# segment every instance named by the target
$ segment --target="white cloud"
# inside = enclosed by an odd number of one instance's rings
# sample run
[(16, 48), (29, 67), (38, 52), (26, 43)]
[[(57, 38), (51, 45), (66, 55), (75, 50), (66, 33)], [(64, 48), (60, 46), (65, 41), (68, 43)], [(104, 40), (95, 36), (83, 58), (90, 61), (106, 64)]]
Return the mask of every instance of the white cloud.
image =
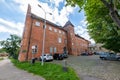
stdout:
[(83, 19), (84, 20), (80, 21), (80, 26), (75, 27), (75, 33), (88, 40), (92, 43), (96, 43), (95, 42), (94, 40), (90, 38), (88, 31), (86, 28), (87, 24), (87, 21)]
[[(33, 13), (43, 18), (44, 18), (44, 14), (43, 10), (39, 7), (38, 8), (38, 4), (39, 4), (44, 8), (46, 12), (52, 12), (53, 15), (52, 16), (48, 14), (46, 15), (46, 19), (54, 23), (57, 23), (63, 26), (66, 22), (68, 19), (68, 15), (73, 12), (74, 8), (69, 7), (71, 6), (64, 7), (59, 11), (58, 9), (60, 1), (61, 2), (63, 2), (63, 0), (49, 0), (50, 2), (54, 2), (55, 6), (56, 7), (52, 8), (46, 3), (43, 3), (37, 0), (12, 0), (16, 3), (20, 5), (18, 5), (19, 8), (17, 9), (21, 9), (19, 11), (23, 12), (24, 15), (26, 15), (28, 4), (30, 4), (32, 9), (32, 13)], [(16, 21), (9, 21), (2, 18), (0, 18), (0, 32), (6, 32), (12, 34), (16, 34), (21, 36), (22, 35), (24, 23), (18, 22), (17, 24)], [(7, 6), (9, 6), (4, 0), (1, 2), (4, 2), (5, 6), (9, 7)], [(24, 18), (26, 17), (22, 16), (20, 16)]]
[(25, 13), (26, 13), (28, 4), (30, 4), (32, 9), (32, 13), (33, 13), (43, 18), (44, 18), (44, 12), (39, 6), (38, 8), (38, 4), (42, 6), (46, 12), (49, 12), (53, 14), (53, 15), (46, 14), (48, 15), (46, 15), (46, 19), (54, 23), (57, 23), (61, 25), (62, 27), (66, 22), (67, 20), (68, 22), (68, 15), (73, 12), (75, 8), (74, 8), (70, 6), (65, 7), (65, 5), (62, 9), (62, 10), (59, 11), (58, 8), (60, 2), (63, 2), (63, 0), (49, 0), (49, 3), (52, 2), (51, 4), (55, 3), (53, 4), (55, 4), (54, 8), (51, 8), (47, 3), (43, 3), (37, 0), (14, 0), (15, 2), (20, 4), (20, 6), (19, 6), (22, 12), (23, 11)]
[(5, 20), (1, 18), (0, 19), (0, 32), (7, 32), (11, 34), (16, 34), (20, 36), (22, 36), (23, 28), (24, 27), (23, 23), (17, 22), (19, 23), (17, 23), (10, 21)]
[[(46, 12), (50, 12), (54, 15), (51, 15), (47, 14), (46, 17), (46, 19), (54, 23), (56, 23), (62, 26), (64, 26), (64, 25), (69, 19), (68, 17), (71, 13), (72, 15), (74, 11), (77, 7), (74, 8), (70, 6), (65, 7), (64, 5), (63, 8), (62, 7), (60, 11), (58, 8), (60, 6), (59, 4), (60, 2), (64, 2), (64, 0), (45, 0), (51, 4), (52, 5), (48, 5), (48, 3), (43, 3), (37, 0), (15, 0), (13, 1), (20, 5), (18, 5), (20, 10), (19, 11), (23, 12), (24, 15), (26, 15), (28, 4), (30, 4), (32, 9), (32, 13), (33, 13), (43, 18), (45, 18), (44, 16), (45, 16), (44, 12), (39, 6), (38, 8), (38, 4), (39, 4), (43, 7)], [(5, 20), (1, 18), (0, 19), (0, 23), (3, 23), (1, 24), (0, 25), (0, 32), (6, 32), (17, 34), (21, 36), (22, 34), (24, 23), (17, 23), (10, 21)], [(95, 41), (91, 40), (89, 36), (87, 32), (86, 25), (87, 21), (83, 20), (81, 21), (79, 26), (75, 27), (75, 33), (76, 33), (88, 40), (90, 40), (93, 42)], [(23, 18), (25, 18), (24, 16)], [(53, 5), (55, 6), (52, 6)], [(6, 24), (8, 25), (5, 25)]]

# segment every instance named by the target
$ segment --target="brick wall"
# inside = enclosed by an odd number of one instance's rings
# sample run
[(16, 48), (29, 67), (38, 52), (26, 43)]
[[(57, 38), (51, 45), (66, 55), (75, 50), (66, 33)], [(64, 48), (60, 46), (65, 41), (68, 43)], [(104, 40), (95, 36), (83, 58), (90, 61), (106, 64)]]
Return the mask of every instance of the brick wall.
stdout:
[(89, 51), (88, 45), (89, 47), (89, 41), (88, 41), (83, 38), (78, 37), (80, 36), (76, 36), (76, 45), (77, 55), (80, 55), (82, 52)]
[(28, 54), (27, 54), (29, 51), (28, 47), (29, 48), (30, 35), (31, 31), (32, 18), (31, 20), (31, 8), (29, 4), (28, 7), (28, 8), (26, 16), (25, 25), (23, 33), (23, 35), (21, 43), (21, 47), (18, 59), (20, 61), (25, 61), (27, 58)]
[[(88, 50), (88, 43), (89, 45), (88, 41), (80, 37), (75, 35), (74, 30), (74, 25), (69, 21), (66, 23), (64, 27), (61, 27), (55, 24), (48, 21), (46, 21), (45, 35), (44, 46), (44, 53), (52, 53), (50, 54), (58, 53), (62, 54), (63, 52), (63, 48), (66, 47), (68, 51), (69, 54), (74, 55), (80, 55), (80, 53), (86, 50)], [(21, 43), (21, 47), (19, 55), (19, 61), (22, 61), (29, 60), (33, 57), (32, 52), (32, 46), (37, 46), (37, 51), (35, 55), (34, 56), (34, 57), (39, 58), (41, 56), (43, 47), (43, 38), (44, 28), (43, 30), (44, 19), (37, 16), (31, 13), (31, 8), (32, 7), (28, 6), (28, 9), (26, 17), (25, 26), (23, 34), (22, 42)]]

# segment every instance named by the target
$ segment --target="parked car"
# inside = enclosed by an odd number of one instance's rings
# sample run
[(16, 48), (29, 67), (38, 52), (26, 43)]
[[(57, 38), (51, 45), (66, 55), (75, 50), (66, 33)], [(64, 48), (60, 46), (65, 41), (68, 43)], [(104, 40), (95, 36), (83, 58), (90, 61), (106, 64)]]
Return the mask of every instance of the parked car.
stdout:
[(98, 55), (102, 52), (94, 52), (94, 55)]
[(118, 55), (115, 53), (103, 52), (99, 54), (100, 56), (99, 55), (100, 59), (105, 60), (120, 60), (120, 55)]
[(54, 59), (57, 60), (63, 60), (64, 56), (63, 58), (63, 54), (55, 53), (53, 56)]
[(81, 55), (83, 56), (87, 56), (90, 55), (86, 52), (82, 52)]
[[(43, 61), (52, 61), (53, 59), (53, 58), (52, 54), (44, 54), (43, 57)], [(40, 57), (40, 60), (42, 60), (42, 54)]]
[(62, 54), (63, 58), (68, 58), (68, 53), (64, 53)]

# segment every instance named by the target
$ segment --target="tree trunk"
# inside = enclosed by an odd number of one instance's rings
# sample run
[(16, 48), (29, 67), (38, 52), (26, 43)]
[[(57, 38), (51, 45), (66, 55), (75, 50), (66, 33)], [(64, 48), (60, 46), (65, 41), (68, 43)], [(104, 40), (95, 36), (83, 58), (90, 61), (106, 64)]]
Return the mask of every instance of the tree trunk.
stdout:
[(110, 15), (113, 20), (118, 26), (120, 29), (120, 19), (117, 11), (113, 10), (115, 11), (110, 11)]
[(112, 19), (117, 25), (120, 30), (120, 20), (117, 10), (116, 11), (113, 5), (115, 4), (111, 4), (109, 3), (105, 0), (101, 0), (102, 3), (109, 9), (110, 13), (110, 15)]

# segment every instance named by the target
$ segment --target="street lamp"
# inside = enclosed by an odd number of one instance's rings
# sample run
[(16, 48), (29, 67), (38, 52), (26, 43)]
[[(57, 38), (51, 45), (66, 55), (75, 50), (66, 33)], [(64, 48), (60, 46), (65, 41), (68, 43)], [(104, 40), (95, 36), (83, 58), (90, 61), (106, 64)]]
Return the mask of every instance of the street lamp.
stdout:
[[(45, 38), (46, 26), (46, 13), (47, 13), (43, 8), (42, 6), (38, 4), (39, 7), (44, 11), (45, 15), (44, 23), (43, 28), (43, 37), (42, 50), (42, 61), (41, 65), (45, 64), (44, 63), (43, 58), (44, 60), (43, 56), (44, 58), (44, 50), (45, 46), (44, 48), (45, 44)], [(52, 13), (48, 13), (51, 15), (52, 15)]]

